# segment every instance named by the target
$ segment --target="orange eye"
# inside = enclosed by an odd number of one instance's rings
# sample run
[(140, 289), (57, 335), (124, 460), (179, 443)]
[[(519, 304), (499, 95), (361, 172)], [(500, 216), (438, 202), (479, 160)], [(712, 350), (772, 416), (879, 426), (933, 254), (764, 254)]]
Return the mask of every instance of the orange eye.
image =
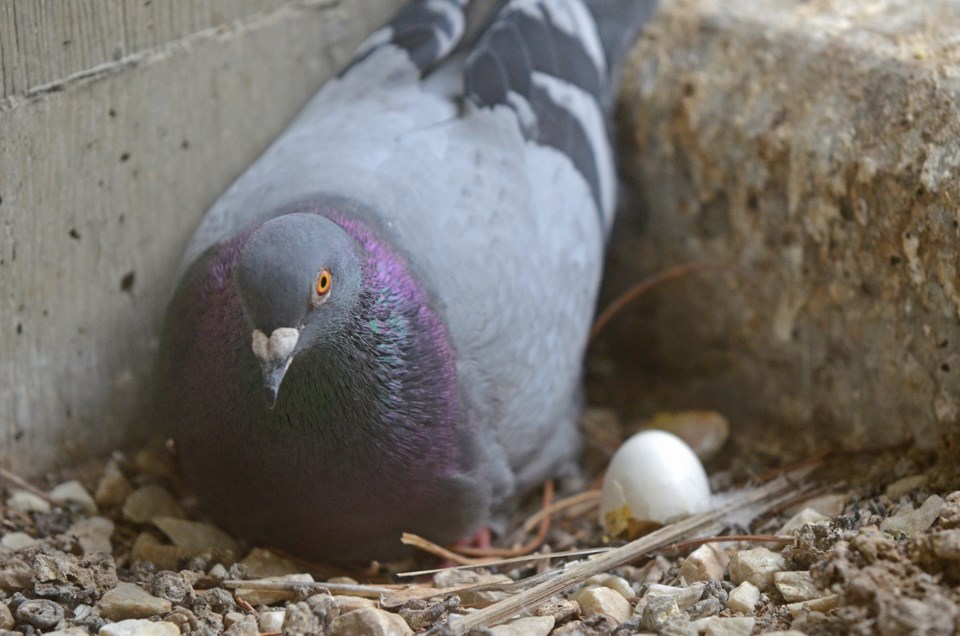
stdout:
[(329, 270), (325, 268), (319, 273), (316, 283), (316, 291), (319, 296), (322, 296), (329, 292), (332, 282), (332, 276)]

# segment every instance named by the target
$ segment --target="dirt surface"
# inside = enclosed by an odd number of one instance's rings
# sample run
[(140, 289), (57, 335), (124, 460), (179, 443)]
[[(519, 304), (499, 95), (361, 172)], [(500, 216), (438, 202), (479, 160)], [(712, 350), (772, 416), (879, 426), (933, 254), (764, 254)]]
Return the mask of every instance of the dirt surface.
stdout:
[[(400, 581), (394, 573), (434, 565), (430, 556), (351, 569), (308, 563), (242, 543), (203, 521), (202, 513), (178, 474), (175, 458), (159, 445), (57, 473), (38, 483), (20, 487), (7, 475), (0, 557), (0, 633), (108, 634), (407, 633), (411, 630), (449, 632), (448, 621), (518, 592), (526, 585), (512, 585), (572, 559), (541, 560), (480, 570), (450, 570)], [(956, 440), (946, 440), (939, 453), (901, 448), (828, 457), (810, 480), (815, 490), (759, 518), (730, 520), (728, 533), (761, 535), (758, 540), (686, 545), (683, 549), (654, 555), (572, 587), (542, 607), (531, 607), (520, 622), (474, 633), (513, 634), (752, 634), (788, 630), (809, 634), (953, 634), (960, 626), (960, 485)], [(555, 514), (543, 548), (552, 552), (617, 545), (603, 536), (593, 499)], [(715, 492), (759, 475), (763, 455), (732, 439), (710, 463)], [(600, 471), (616, 444), (630, 431), (608, 413), (594, 411), (584, 420), (592, 443), (584, 455), (588, 470)], [(535, 496), (499, 545), (525, 544), (534, 534), (520, 526), (541, 504)], [(239, 580), (254, 580), (249, 586), (285, 589), (237, 589)], [(777, 543), (770, 535), (793, 534), (795, 538)]]

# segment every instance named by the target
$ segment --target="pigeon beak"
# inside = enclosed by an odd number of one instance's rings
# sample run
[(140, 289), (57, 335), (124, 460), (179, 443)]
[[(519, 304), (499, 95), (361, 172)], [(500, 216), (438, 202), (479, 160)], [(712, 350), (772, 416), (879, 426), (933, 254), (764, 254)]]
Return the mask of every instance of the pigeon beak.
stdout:
[(290, 328), (278, 328), (268, 337), (259, 329), (254, 331), (252, 337), (252, 346), (253, 352), (261, 367), (267, 404), (271, 410), (275, 407), (282, 381), (294, 357), (294, 352), (300, 333), (300, 329)]
[(277, 364), (265, 364), (261, 363), (263, 374), (264, 388), (267, 405), (271, 410), (275, 407), (281, 383), (285, 374), (293, 359), (293, 355), (279, 361)]

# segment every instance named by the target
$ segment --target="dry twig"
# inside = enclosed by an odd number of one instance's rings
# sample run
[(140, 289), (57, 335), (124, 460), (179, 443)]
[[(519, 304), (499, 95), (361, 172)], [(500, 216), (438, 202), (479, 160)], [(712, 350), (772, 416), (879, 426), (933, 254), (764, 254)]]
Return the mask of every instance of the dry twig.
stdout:
[(635, 300), (654, 287), (670, 280), (698, 271), (732, 271), (744, 274), (742, 270), (732, 265), (694, 262), (675, 266), (655, 274), (639, 282), (609, 304), (600, 314), (595, 321), (589, 336), (589, 342), (592, 342), (614, 317), (622, 311), (624, 307)]
[[(486, 565), (496, 559), (517, 557), (530, 554), (543, 544), (549, 531), (551, 517), (547, 514), (540, 517), (540, 525), (537, 535), (523, 545), (512, 548), (474, 548), (463, 546), (445, 548), (413, 533), (402, 533), (401, 542), (447, 560), (458, 565)], [(553, 481), (547, 481), (544, 488), (543, 504), (542, 511), (551, 508), (554, 489)]]
[(548, 506), (544, 506), (541, 510), (534, 514), (525, 521), (522, 527), (525, 532), (531, 532), (536, 525), (545, 517), (552, 516), (559, 512), (578, 505), (588, 503), (594, 506), (599, 502), (600, 496), (600, 490), (588, 490), (557, 501)]
[(47, 493), (36, 487), (14, 473), (4, 468), (0, 468), (0, 478), (18, 488), (26, 491), (39, 497), (52, 505), (58, 505)]
[(303, 591), (319, 593), (326, 590), (334, 594), (344, 594), (360, 596), (377, 597), (382, 594), (396, 591), (406, 586), (400, 585), (392, 585), (378, 586), (358, 584), (352, 584), (300, 581), (275, 581), (258, 579), (256, 580), (224, 580), (221, 585), (228, 589), (275, 591), (294, 592)]
[(401, 537), (401, 542), (406, 545), (416, 548), (433, 555), (459, 565), (470, 565), (475, 566), (484, 565), (492, 561), (492, 558), (471, 558), (454, 552), (449, 549), (439, 545), (413, 533), (403, 533)]

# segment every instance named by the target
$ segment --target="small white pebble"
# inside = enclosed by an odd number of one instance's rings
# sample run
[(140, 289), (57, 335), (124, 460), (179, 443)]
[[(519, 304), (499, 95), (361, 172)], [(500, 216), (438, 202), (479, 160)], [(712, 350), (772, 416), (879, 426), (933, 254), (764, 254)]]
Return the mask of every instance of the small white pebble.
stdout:
[(580, 592), (576, 599), (580, 605), (582, 614), (586, 616), (592, 616), (598, 614), (605, 614), (619, 624), (625, 621), (630, 617), (632, 608), (629, 602), (621, 595), (613, 589), (603, 586), (587, 588)]
[(290, 560), (263, 548), (254, 548), (240, 563), (244, 568), (248, 577), (257, 579), (274, 576), (281, 576), (300, 573), (301, 569), (298, 565)]
[(23, 532), (11, 532), (4, 535), (0, 542), (3, 546), (15, 551), (37, 544), (39, 541), (35, 538)]
[(760, 592), (758, 588), (749, 581), (745, 581), (729, 592), (727, 606), (731, 611), (745, 614), (749, 614), (753, 612), (756, 605), (760, 598)]
[(894, 501), (898, 500), (903, 496), (923, 486), (926, 482), (926, 475), (914, 475), (902, 478), (888, 485), (884, 493), (886, 497)]
[(842, 514), (849, 496), (845, 494), (827, 494), (807, 500), (801, 504), (789, 507), (785, 511), (787, 515), (794, 515), (805, 508), (810, 508), (824, 515), (829, 518)]
[(68, 529), (67, 534), (75, 537), (85, 553), (103, 553), (112, 554), (113, 550), (111, 538), (115, 529), (114, 523), (109, 519), (98, 516), (94, 516), (80, 520)]
[(666, 595), (646, 594), (636, 605), (634, 614), (639, 617), (639, 626), (641, 630), (655, 632), (659, 632), (663, 626), (672, 621), (686, 617), (685, 613), (679, 608), (675, 597)]
[(340, 615), (366, 607), (378, 608), (378, 603), (373, 599), (347, 595), (335, 595), (333, 598), (339, 610)]
[(557, 622), (563, 622), (571, 617), (579, 615), (581, 610), (579, 604), (575, 600), (571, 600), (558, 597), (554, 597), (538, 607), (535, 611), (536, 616), (551, 616)]
[(788, 520), (781, 528), (779, 534), (782, 535), (795, 535), (800, 528), (806, 524), (823, 522), (829, 520), (826, 516), (811, 508), (805, 508)]
[(537, 617), (525, 617), (513, 620), (505, 624), (493, 627), (489, 630), (493, 636), (547, 636), (554, 627), (555, 621), (552, 616), (539, 616)]
[(786, 608), (794, 618), (796, 618), (807, 612), (815, 611), (820, 612), (828, 612), (838, 607), (839, 603), (839, 597), (835, 594), (831, 594), (820, 598), (788, 604)]
[(167, 516), (172, 517), (182, 517), (184, 512), (181, 506), (167, 490), (157, 485), (149, 484), (139, 488), (128, 496), (123, 504), (122, 511), (125, 518), (136, 523), (146, 523), (155, 517)]
[(152, 621), (145, 619), (129, 619), (113, 623), (109, 623), (103, 626), (98, 632), (99, 636), (179, 636), (181, 632), (178, 626), (174, 623), (163, 621)]
[(106, 467), (95, 492), (95, 500), (100, 506), (107, 507), (114, 507), (123, 504), (129, 494), (133, 493), (133, 488), (129, 482), (120, 470), (116, 463), (111, 461)]
[(331, 636), (351, 636), (365, 634), (381, 636), (406, 636), (413, 635), (412, 631), (401, 616), (383, 610), (371, 608), (363, 608), (337, 617), (325, 633)]
[(687, 583), (717, 581), (722, 580), (729, 558), (723, 550), (715, 545), (704, 544), (689, 554), (683, 561), (680, 568), (680, 575)]
[(283, 623), (285, 616), (285, 610), (271, 610), (261, 612), (259, 618), (259, 628), (261, 632), (281, 632)]
[(198, 522), (172, 517), (157, 516), (152, 519), (152, 523), (164, 533), (174, 545), (182, 549), (187, 556), (194, 556), (210, 549), (227, 550), (236, 550), (237, 546), (236, 541), (229, 535), (215, 526), (206, 523)]
[(224, 622), (224, 627), (228, 629), (236, 623), (244, 619), (246, 615), (241, 612), (237, 611), (229, 611), (223, 616)]
[(712, 617), (706, 623), (705, 636), (750, 636), (753, 632), (756, 620), (752, 617)]
[(333, 584), (344, 585), (359, 585), (359, 582), (355, 579), (351, 577), (346, 576), (330, 577), (326, 582)]
[(622, 577), (607, 573), (592, 576), (586, 582), (586, 587), (597, 586), (601, 586), (611, 588), (629, 601), (637, 595), (628, 582)]
[(5, 630), (13, 630), (15, 626), (15, 621), (12, 613), (6, 603), (0, 601), (0, 629)]
[(786, 602), (791, 603), (819, 598), (825, 595), (814, 582), (809, 571), (785, 571), (774, 573), (774, 583)]
[(766, 548), (760, 547), (738, 552), (732, 557), (728, 567), (730, 579), (736, 586), (745, 581), (749, 581), (762, 591), (772, 589), (774, 573), (785, 570), (785, 564), (781, 555)]
[(131, 557), (136, 561), (151, 561), (160, 569), (176, 569), (178, 563), (184, 556), (181, 550), (175, 546), (164, 544), (149, 532), (143, 531), (135, 540), (131, 550)]
[(228, 571), (224, 565), (220, 563), (216, 563), (213, 567), (210, 568), (208, 575), (214, 578), (220, 579), (222, 580), (228, 578)]
[(926, 499), (920, 508), (914, 509), (909, 505), (901, 509), (895, 515), (882, 520), (880, 528), (885, 532), (899, 532), (911, 536), (918, 534), (930, 528), (939, 516), (945, 505), (944, 499), (937, 495), (932, 495)]
[(29, 513), (29, 512), (46, 513), (50, 512), (51, 508), (50, 504), (42, 498), (32, 493), (22, 490), (15, 490), (6, 502), (8, 507), (17, 511)]
[(135, 619), (148, 618), (171, 611), (171, 602), (165, 599), (154, 596), (136, 584), (127, 582), (119, 582), (114, 588), (106, 592), (97, 603), (97, 608), (102, 616), (117, 621), (123, 621), (127, 619)]
[(654, 596), (666, 596), (674, 599), (679, 609), (687, 609), (700, 600), (706, 587), (705, 582), (696, 582), (685, 587), (663, 585), (661, 584), (650, 584), (647, 589), (644, 598), (648, 600)]
[(76, 480), (71, 480), (60, 484), (53, 489), (49, 494), (50, 498), (59, 504), (64, 505), (74, 504), (89, 515), (95, 515), (99, 512), (98, 507), (91, 494)]

